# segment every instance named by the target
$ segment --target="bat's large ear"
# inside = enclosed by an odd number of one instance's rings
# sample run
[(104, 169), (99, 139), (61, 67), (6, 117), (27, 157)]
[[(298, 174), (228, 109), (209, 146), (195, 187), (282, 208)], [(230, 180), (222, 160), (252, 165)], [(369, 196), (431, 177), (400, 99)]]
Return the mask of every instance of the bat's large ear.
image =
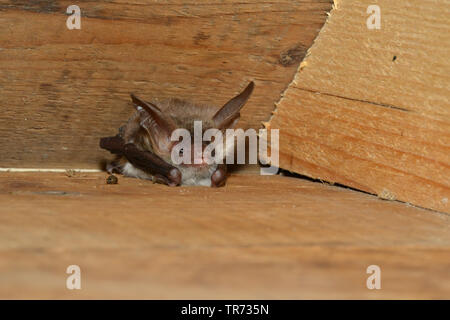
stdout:
[(142, 117), (140, 125), (148, 131), (153, 147), (155, 147), (159, 153), (170, 153), (172, 144), (174, 143), (170, 140), (172, 132), (177, 128), (174, 122), (169, 116), (165, 116), (161, 110), (154, 104), (149, 102), (146, 102), (138, 98), (133, 94), (131, 94), (131, 98), (134, 105), (138, 111), (143, 109), (148, 116)]
[(236, 123), (240, 116), (240, 110), (245, 104), (249, 98), (254, 88), (254, 82), (250, 82), (246, 89), (238, 95), (229, 101), (213, 116), (213, 120), (217, 129), (222, 129), (229, 128), (233, 127)]

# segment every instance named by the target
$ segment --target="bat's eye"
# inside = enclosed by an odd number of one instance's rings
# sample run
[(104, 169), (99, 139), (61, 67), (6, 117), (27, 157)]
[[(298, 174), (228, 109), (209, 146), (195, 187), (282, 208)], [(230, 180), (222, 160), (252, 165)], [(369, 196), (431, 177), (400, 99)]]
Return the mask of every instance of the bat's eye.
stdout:
[(183, 157), (183, 149), (180, 149), (179, 154), (180, 157)]

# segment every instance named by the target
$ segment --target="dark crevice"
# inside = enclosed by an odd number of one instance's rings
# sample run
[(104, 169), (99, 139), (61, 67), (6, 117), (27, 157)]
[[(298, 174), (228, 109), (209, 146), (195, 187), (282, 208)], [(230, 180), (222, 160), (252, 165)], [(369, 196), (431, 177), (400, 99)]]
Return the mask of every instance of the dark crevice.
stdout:
[(351, 187), (338, 183), (331, 182), (316, 178), (314, 178), (304, 175), (280, 168), (279, 171), (279, 175), (296, 178), (309, 181), (312, 182), (326, 184), (331, 186), (335, 186), (355, 191), (363, 193), (370, 195), (375, 195), (376, 197), (376, 194), (375, 194)]
[(391, 201), (405, 204), (409, 206), (428, 211), (438, 214), (442, 214), (446, 216), (450, 216), (448, 213), (412, 204), (408, 202), (402, 201), (397, 199), (395, 200), (389, 200), (380, 198), (377, 194), (372, 193), (368, 192), (362, 190), (338, 183), (330, 182), (320, 179), (314, 178), (304, 175), (293, 172), (280, 168), (278, 174), (283, 176), (295, 178), (312, 182), (317, 183), (325, 184), (330, 186), (334, 186), (354, 191), (372, 196), (376, 197), (381, 200), (387, 201)]

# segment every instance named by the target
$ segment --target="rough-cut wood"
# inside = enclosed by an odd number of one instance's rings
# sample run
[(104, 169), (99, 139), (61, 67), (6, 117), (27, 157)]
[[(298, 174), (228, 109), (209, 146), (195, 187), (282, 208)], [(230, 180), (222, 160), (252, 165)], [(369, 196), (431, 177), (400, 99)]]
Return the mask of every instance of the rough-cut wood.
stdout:
[[(299, 63), (321, 28), (331, 7), (331, 0), (269, 1), (254, 0), (200, 1), (171, 0), (167, 1), (121, 0), (105, 1), (12, 1), (0, 0), (0, 97), (0, 145), (3, 151), (0, 155), (0, 167), (71, 167), (96, 168), (107, 155), (98, 148), (98, 137), (111, 135), (133, 113), (129, 95), (132, 91), (143, 98), (160, 97), (180, 97), (200, 102), (221, 105), (238, 92), (252, 79), (256, 82), (256, 91), (242, 113), (242, 127), (260, 127), (260, 123), (268, 119), (280, 94), (292, 79)], [(66, 7), (77, 3), (82, 13), (81, 30), (68, 30), (66, 26)]]
[[(341, 0), (337, 5), (302, 64), (293, 82), (285, 92), (268, 127), (280, 129), (280, 167), (312, 177), (339, 183), (376, 194), (383, 198), (396, 199), (433, 209), (450, 212), (450, 70), (449, 50), (450, 44), (449, 6), (447, 1), (440, 0), (414, 1), (361, 1)], [(368, 30), (366, 24), (367, 6), (378, 3), (381, 10), (381, 30)]]
[[(171, 188), (145, 181), (119, 177), (119, 185), (105, 185), (106, 174), (79, 174), (21, 173), (1, 173), (0, 181), (0, 298), (232, 298), (450, 298), (450, 247), (449, 216), (395, 202), (384, 201), (363, 193), (299, 179), (277, 176), (231, 175), (226, 187), (217, 189), (198, 187)], [(67, 265), (80, 265), (82, 276), (82, 290), (69, 291), (65, 287)], [(381, 267), (382, 290), (374, 291), (366, 289), (366, 267), (374, 264)]]

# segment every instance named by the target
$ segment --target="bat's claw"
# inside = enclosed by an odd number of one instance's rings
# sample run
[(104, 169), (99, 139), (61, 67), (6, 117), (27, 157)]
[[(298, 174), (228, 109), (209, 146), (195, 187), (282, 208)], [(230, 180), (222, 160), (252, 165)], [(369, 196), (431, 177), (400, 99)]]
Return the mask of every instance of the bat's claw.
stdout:
[(181, 181), (182, 177), (181, 173), (178, 168), (174, 168), (172, 169), (171, 169), (168, 175), (168, 178), (170, 181), (168, 185), (171, 186), (177, 186), (181, 184)]
[(211, 176), (211, 187), (223, 187), (226, 181), (226, 171), (225, 167), (219, 167), (216, 171), (215, 170)]
[(160, 174), (154, 175), (152, 179), (154, 183), (158, 183), (165, 184), (169, 186), (174, 187), (180, 185), (182, 176), (180, 171), (176, 168), (172, 168), (174, 169), (171, 169), (168, 175), (166, 176)]

